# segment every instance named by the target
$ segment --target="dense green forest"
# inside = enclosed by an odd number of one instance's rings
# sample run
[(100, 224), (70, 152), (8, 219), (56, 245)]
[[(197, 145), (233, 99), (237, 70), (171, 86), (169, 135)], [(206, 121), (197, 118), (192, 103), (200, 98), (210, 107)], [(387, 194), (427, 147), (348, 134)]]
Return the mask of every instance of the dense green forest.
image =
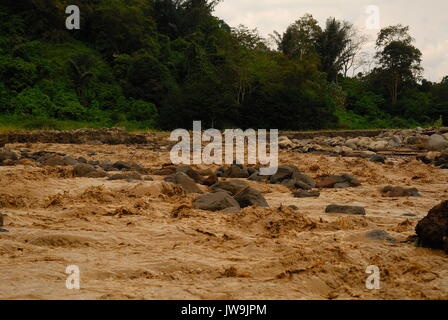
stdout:
[(86, 126), (121, 126), (130, 129), (156, 129), (191, 128), (193, 120), (202, 120), (204, 127), (276, 128), (285, 130), (344, 129), (421, 126), (448, 123), (448, 76), (438, 84), (422, 79), (421, 52), (415, 46), (408, 27), (399, 24), (382, 29), (378, 35), (374, 65), (368, 72), (350, 72), (358, 61), (363, 38), (350, 23), (330, 18), (321, 24), (309, 14), (299, 17), (285, 31), (273, 34), (271, 45), (255, 31), (242, 26), (233, 28), (212, 14), (219, 1), (199, 0), (93, 0), (77, 1), (81, 14), (80, 30), (68, 30), (65, 26), (67, 5), (75, 4), (73, 0), (0, 0), (0, 124), (28, 128)]

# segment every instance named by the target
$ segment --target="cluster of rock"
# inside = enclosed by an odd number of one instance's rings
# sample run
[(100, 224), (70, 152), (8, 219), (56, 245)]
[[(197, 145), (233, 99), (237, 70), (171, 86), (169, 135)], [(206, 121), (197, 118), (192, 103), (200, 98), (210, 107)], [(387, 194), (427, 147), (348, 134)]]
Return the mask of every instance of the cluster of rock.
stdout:
[[(313, 178), (303, 173), (295, 165), (285, 165), (279, 166), (277, 172), (271, 176), (261, 176), (257, 167), (249, 167), (239, 164), (234, 164), (228, 167), (220, 167), (214, 173), (208, 170), (204, 171), (198, 171), (189, 166), (185, 166), (177, 167), (170, 165), (154, 171), (155, 174), (165, 176), (164, 181), (180, 185), (187, 194), (202, 194), (193, 201), (193, 207), (199, 209), (211, 211), (217, 211), (234, 212), (242, 208), (250, 206), (269, 207), (268, 203), (259, 191), (249, 186), (247, 182), (240, 180), (229, 180), (232, 179), (246, 179), (250, 181), (255, 181), (273, 184), (280, 184), (287, 187), (291, 190), (294, 197), (299, 198), (315, 198), (320, 196), (320, 192), (312, 190), (316, 188), (347, 188), (360, 186), (362, 184), (356, 177), (346, 174), (323, 177), (316, 182)], [(208, 187), (209, 192), (204, 194), (205, 187)], [(204, 186), (201, 190), (199, 185)], [(221, 182), (219, 178), (225, 179)]]
[(249, 186), (246, 182), (237, 180), (231, 181), (223, 181), (216, 184), (211, 187), (211, 192), (198, 197), (193, 202), (193, 208), (212, 211), (219, 211), (223, 210), (227, 213), (235, 212), (239, 211), (239, 209), (251, 206), (265, 207), (269, 207), (269, 205), (261, 193), (257, 190)]
[(0, 134), (0, 147), (2, 147), (6, 144), (11, 143), (52, 143), (75, 144), (109, 144), (113, 145), (122, 144), (147, 144), (147, 139), (145, 135), (137, 134), (132, 134), (121, 128), (103, 128), (101, 129), (82, 129), (62, 131), (54, 130), (50, 130), (26, 132), (6, 132)]
[[(193, 207), (197, 209), (212, 211), (236, 212), (243, 208), (250, 206), (270, 207), (261, 192), (249, 186), (247, 182), (240, 180), (219, 181), (219, 177), (232, 178), (247, 179), (254, 174), (258, 174), (258, 170), (254, 168), (250, 168), (240, 165), (235, 164), (227, 168), (219, 168), (215, 173), (208, 170), (202, 171), (198, 171), (189, 166), (180, 166), (182, 167), (168, 166), (154, 171), (154, 174), (165, 176), (164, 181), (180, 185), (186, 194), (202, 194), (193, 201)], [(203, 185), (204, 187), (209, 187), (208, 192), (204, 194), (199, 185)]]
[[(109, 160), (100, 161), (98, 160), (88, 160), (83, 157), (74, 158), (63, 153), (44, 151), (39, 151), (33, 153), (26, 149), (19, 151), (12, 151), (3, 147), (0, 151), (0, 165), (10, 165), (25, 164), (33, 162), (41, 166), (48, 166), (52, 167), (59, 166), (72, 166), (74, 177), (101, 178), (108, 177), (109, 180), (145, 180), (142, 176), (148, 174), (148, 170), (138, 164), (133, 162), (119, 161), (113, 162)], [(109, 175), (108, 172), (120, 172)], [(145, 178), (146, 180), (151, 178)]]
[(448, 169), (448, 151), (443, 153), (437, 152), (430, 152), (423, 156), (418, 156), (417, 159), (427, 164), (432, 164), (443, 169)]
[(433, 151), (441, 151), (448, 150), (448, 133), (439, 134), (434, 132), (434, 130), (424, 130), (419, 128), (415, 130), (406, 130), (384, 131), (373, 137), (362, 136), (356, 137), (349, 137), (339, 136), (333, 137), (317, 136), (310, 139), (291, 139), (286, 136), (279, 137), (279, 147), (283, 149), (291, 149), (297, 152), (303, 152), (324, 151), (339, 154), (346, 156), (362, 156), (368, 158), (372, 157), (376, 152), (399, 148), (422, 149)]

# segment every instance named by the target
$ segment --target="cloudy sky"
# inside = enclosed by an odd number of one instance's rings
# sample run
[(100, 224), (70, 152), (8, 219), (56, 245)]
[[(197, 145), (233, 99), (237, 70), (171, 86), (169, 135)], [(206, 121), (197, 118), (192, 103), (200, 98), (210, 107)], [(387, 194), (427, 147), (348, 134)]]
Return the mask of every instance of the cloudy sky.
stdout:
[(266, 37), (274, 31), (284, 32), (288, 25), (306, 13), (311, 13), (323, 26), (327, 17), (331, 16), (350, 21), (363, 33), (370, 37), (372, 42), (366, 46), (367, 52), (371, 48), (379, 30), (375, 29), (376, 16), (380, 17), (378, 26), (383, 27), (399, 23), (410, 26), (410, 33), (416, 40), (415, 45), (423, 52), (423, 65), (425, 69), (424, 76), (431, 81), (440, 81), (442, 77), (448, 75), (448, 0), (225, 0), (215, 9), (215, 14), (233, 27), (243, 24), (251, 28), (257, 28), (262, 35)]

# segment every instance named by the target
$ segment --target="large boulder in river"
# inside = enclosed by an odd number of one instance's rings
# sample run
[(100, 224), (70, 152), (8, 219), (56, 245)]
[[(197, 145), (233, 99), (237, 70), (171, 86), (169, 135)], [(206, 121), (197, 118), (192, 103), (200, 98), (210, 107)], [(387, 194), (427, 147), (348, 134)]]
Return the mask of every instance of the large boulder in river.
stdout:
[(235, 196), (235, 200), (239, 203), (239, 205), (243, 208), (251, 206), (265, 207), (269, 207), (269, 205), (261, 193), (261, 192), (253, 188), (249, 187), (241, 192)]
[(239, 180), (233, 180), (231, 181), (222, 181), (212, 186), (211, 189), (214, 191), (219, 190), (223, 190), (228, 192), (233, 195), (235, 195), (245, 189), (249, 188), (249, 186), (247, 182)]
[(448, 201), (444, 201), (429, 211), (428, 215), (419, 222), (416, 228), (416, 232), (418, 236), (420, 244), (425, 247), (436, 249), (443, 249), (448, 254)]
[(201, 194), (203, 193), (202, 191), (195, 182), (195, 181), (186, 174), (182, 172), (177, 172), (174, 177), (175, 179), (175, 183), (181, 185), (186, 194), (198, 193)]
[(217, 191), (217, 192), (205, 194), (200, 196), (193, 201), (193, 208), (198, 209), (210, 211), (218, 211), (225, 210), (230, 208), (241, 209), (238, 203), (228, 192), (224, 191)]
[(426, 148), (431, 151), (442, 151), (446, 149), (448, 149), (448, 141), (444, 136), (436, 134), (433, 134), (429, 139), (426, 144)]

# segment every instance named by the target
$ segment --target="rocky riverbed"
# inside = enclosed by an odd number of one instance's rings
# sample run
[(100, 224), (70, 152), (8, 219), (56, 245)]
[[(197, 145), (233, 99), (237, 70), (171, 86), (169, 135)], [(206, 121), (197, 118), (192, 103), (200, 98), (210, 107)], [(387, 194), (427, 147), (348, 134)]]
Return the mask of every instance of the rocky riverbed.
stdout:
[[(95, 140), (95, 135), (87, 135), (88, 139), (65, 133), (71, 140), (15, 140), (6, 140), (0, 154), (0, 298), (7, 299), (362, 299), (448, 299), (448, 244), (446, 231), (448, 188), (448, 172), (445, 159), (448, 139), (443, 131), (417, 129), (405, 131), (386, 131), (372, 137), (334, 136), (317, 136), (310, 139), (296, 139), (292, 133), (280, 136), (280, 168), (274, 176), (260, 177), (257, 166), (234, 165), (230, 166), (175, 166), (171, 164), (166, 134), (144, 134), (109, 140), (107, 132)], [(66, 289), (66, 268), (77, 264), (81, 273), (81, 290)], [(367, 266), (377, 265), (381, 273), (381, 290), (366, 290)]]

